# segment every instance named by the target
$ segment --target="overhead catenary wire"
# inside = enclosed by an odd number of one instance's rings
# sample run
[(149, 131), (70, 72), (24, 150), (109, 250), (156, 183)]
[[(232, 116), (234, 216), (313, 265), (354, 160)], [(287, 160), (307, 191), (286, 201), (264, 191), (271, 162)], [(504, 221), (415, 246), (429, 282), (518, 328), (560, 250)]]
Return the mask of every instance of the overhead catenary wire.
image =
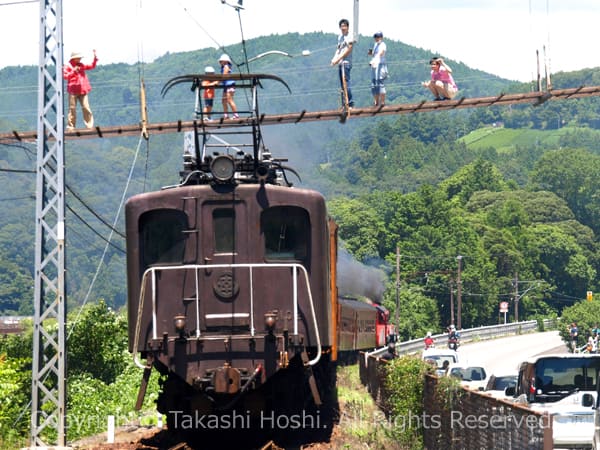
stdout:
[[(108, 251), (109, 243), (104, 246), (103, 252), (98, 263), (97, 268), (91, 281), (89, 287), (75, 318), (71, 323), (71, 326), (67, 335), (67, 341), (70, 336), (81, 315), (84, 308), (88, 301), (95, 283), (98, 277)], [(115, 228), (120, 216), (122, 208), (125, 202), (130, 183), (133, 177), (133, 175), (142, 143), (145, 139), (142, 133), (140, 135), (138, 143), (130, 168), (127, 180), (124, 187), (120, 202), (114, 217), (112, 228)], [(109, 235), (108, 241), (112, 240), (113, 230)]]
[(93, 227), (75, 211), (67, 204), (66, 206), (69, 211), (73, 214), (88, 228), (101, 239), (114, 248), (118, 251), (124, 254), (127, 253), (123, 249), (112, 242), (108, 239), (104, 237)]
[(8, 6), (24, 4), (33, 3), (39, 3), (39, 0), (16, 0), (18, 1), (4, 2), (0, 3), (0, 7), (4, 6)]
[[(101, 216), (82, 199), (80, 195), (75, 192), (69, 185), (66, 185), (67, 190), (91, 213), (101, 222), (106, 226), (113, 232), (124, 238), (126, 237), (124, 233), (116, 229), (106, 220)], [(70, 210), (76, 214), (71, 208)]]

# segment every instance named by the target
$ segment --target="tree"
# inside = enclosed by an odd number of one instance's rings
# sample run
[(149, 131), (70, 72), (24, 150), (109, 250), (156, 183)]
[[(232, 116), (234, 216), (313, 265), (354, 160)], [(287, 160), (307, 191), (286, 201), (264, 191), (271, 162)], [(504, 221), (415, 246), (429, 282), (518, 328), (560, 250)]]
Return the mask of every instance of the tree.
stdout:
[(379, 243), (383, 241), (384, 230), (383, 225), (375, 209), (369, 205), (357, 199), (347, 199), (339, 198), (329, 202), (329, 209), (332, 215), (338, 223), (339, 227), (339, 236), (345, 243), (346, 249), (360, 261), (373, 257), (379, 257)]
[(583, 345), (591, 334), (592, 329), (597, 327), (600, 322), (600, 302), (595, 300), (593, 301), (580, 301), (569, 307), (563, 309), (559, 322), (559, 334), (569, 349), (570, 347), (570, 341), (569, 328), (571, 323), (577, 323), (578, 329), (578, 345)]
[[(523, 234), (519, 244), (528, 263), (528, 271), (537, 279), (552, 282), (558, 291), (576, 297), (578, 293), (585, 292), (594, 281), (596, 276), (596, 271), (587, 259), (584, 252), (573, 237), (563, 231), (560, 227), (550, 224), (537, 224), (528, 228)], [(554, 305), (561, 309), (563, 305)]]
[(600, 232), (600, 199), (596, 194), (600, 187), (600, 156), (596, 156), (585, 150), (579, 149), (563, 149), (547, 153), (540, 158), (531, 174), (531, 183), (536, 189), (549, 190), (565, 200), (579, 221), (593, 229), (596, 233)]
[(498, 191), (506, 189), (506, 185), (503, 180), (503, 176), (495, 166), (489, 162), (479, 159), (472, 163), (468, 164), (460, 169), (453, 175), (440, 183), (440, 188), (444, 190), (447, 194), (448, 199), (454, 198), (462, 204), (466, 203), (474, 192), (483, 190)]
[(127, 347), (127, 321), (122, 315), (117, 314), (101, 300), (96, 304), (86, 306), (72, 326), (69, 338), (68, 366), (70, 374), (86, 374), (107, 383), (112, 383), (124, 369), (127, 363), (124, 352)]

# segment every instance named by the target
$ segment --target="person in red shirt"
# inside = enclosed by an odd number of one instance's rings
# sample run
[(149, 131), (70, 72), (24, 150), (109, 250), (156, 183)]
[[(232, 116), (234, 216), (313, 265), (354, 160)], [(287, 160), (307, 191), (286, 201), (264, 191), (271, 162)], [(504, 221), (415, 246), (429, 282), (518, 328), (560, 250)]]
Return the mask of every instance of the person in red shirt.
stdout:
[(432, 339), (432, 334), (431, 332), (427, 332), (427, 335), (425, 339), (424, 338), (425, 349), (433, 348), (435, 346), (435, 342), (433, 338)]
[(98, 60), (95, 49), (93, 51), (93, 60), (91, 64), (85, 64), (81, 62), (83, 55), (78, 52), (73, 52), (68, 63), (63, 66), (63, 77), (67, 82), (67, 91), (69, 95), (69, 110), (67, 120), (67, 130), (71, 130), (75, 128), (76, 124), (76, 106), (78, 101), (81, 104), (84, 123), (87, 128), (93, 128), (94, 124), (93, 115), (89, 105), (88, 94), (91, 90), (91, 86), (86, 74), (86, 70), (91, 70), (95, 68)]

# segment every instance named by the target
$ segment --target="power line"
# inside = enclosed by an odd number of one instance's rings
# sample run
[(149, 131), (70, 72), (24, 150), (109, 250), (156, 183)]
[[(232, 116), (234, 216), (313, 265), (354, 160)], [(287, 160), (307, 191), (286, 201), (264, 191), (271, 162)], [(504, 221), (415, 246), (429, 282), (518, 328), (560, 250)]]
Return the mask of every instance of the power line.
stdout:
[[(110, 230), (114, 232), (120, 236), (125, 239), (125, 234), (122, 232), (112, 227), (110, 223), (106, 220), (90, 206), (68, 185), (66, 185), (67, 190), (93, 215), (103, 224)], [(19, 173), (37, 173), (33, 170), (9, 169), (0, 169), (0, 172)], [(104, 239), (100, 234), (96, 232), (92, 226), (88, 223), (80, 216), (68, 205), (67, 205), (72, 212), (87, 226), (91, 229), (103, 239)], [(22, 197), (16, 197), (4, 199), (0, 199), (0, 201), (16, 200), (30, 198), (36, 198), (31, 196), (24, 196)], [(118, 249), (122, 251), (119, 247)]]
[(125, 239), (126, 237), (124, 233), (113, 228), (111, 224), (102, 217), (82, 199), (69, 185), (66, 185), (67, 190), (78, 200), (79, 200), (81, 204), (101, 222), (111, 230), (120, 236)]
[(124, 254), (127, 253), (123, 249), (119, 247), (107, 239), (103, 236), (93, 227), (74, 210), (67, 204), (67, 209), (72, 213), (86, 226), (95, 234), (109, 245), (113, 247), (120, 252)]
[(0, 168), (0, 172), (19, 173), (30, 173), (34, 174), (37, 172), (33, 170), (17, 169), (4, 169)]
[(39, 0), (19, 0), (21, 1), (16, 1), (4, 3), (0, 3), (0, 7), (3, 6), (9, 6), (22, 4), (33, 3), (39, 3)]
[(29, 196), (16, 197), (8, 198), (0, 198), (0, 201), (9, 201), (22, 200), (26, 199), (35, 200), (35, 196), (31, 195), (27, 195)]

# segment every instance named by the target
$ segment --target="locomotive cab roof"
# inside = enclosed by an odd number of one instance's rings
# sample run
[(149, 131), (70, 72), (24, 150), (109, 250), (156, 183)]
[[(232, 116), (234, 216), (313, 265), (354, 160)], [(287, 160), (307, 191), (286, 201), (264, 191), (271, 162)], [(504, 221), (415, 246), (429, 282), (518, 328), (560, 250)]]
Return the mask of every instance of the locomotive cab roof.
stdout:
[[(210, 184), (233, 185), (249, 183), (254, 184), (269, 184), (293, 186), (287, 175), (289, 171), (300, 178), (295, 170), (283, 164), (288, 160), (274, 158), (264, 144), (260, 127), (260, 120), (258, 104), (258, 87), (262, 87), (264, 80), (275, 81), (284, 85), (290, 93), (291, 91), (286, 82), (278, 76), (267, 74), (209, 74), (204, 73), (177, 76), (167, 81), (161, 91), (163, 97), (173, 87), (182, 84), (190, 85), (195, 94), (195, 114), (194, 131), (190, 133), (191, 141), (184, 151), (183, 160), (183, 169), (180, 173), (180, 183), (172, 187), (194, 184)], [(203, 87), (203, 81), (216, 82), (234, 81), (236, 89), (250, 89), (252, 94), (251, 105), (249, 111), (239, 111), (243, 118), (236, 117), (232, 119), (228, 118), (225, 113), (211, 113), (222, 115), (217, 119), (213, 119), (202, 107), (202, 99), (201, 90), (209, 88), (215, 88), (215, 84)], [(226, 141), (221, 136), (241, 141), (234, 143)]]

